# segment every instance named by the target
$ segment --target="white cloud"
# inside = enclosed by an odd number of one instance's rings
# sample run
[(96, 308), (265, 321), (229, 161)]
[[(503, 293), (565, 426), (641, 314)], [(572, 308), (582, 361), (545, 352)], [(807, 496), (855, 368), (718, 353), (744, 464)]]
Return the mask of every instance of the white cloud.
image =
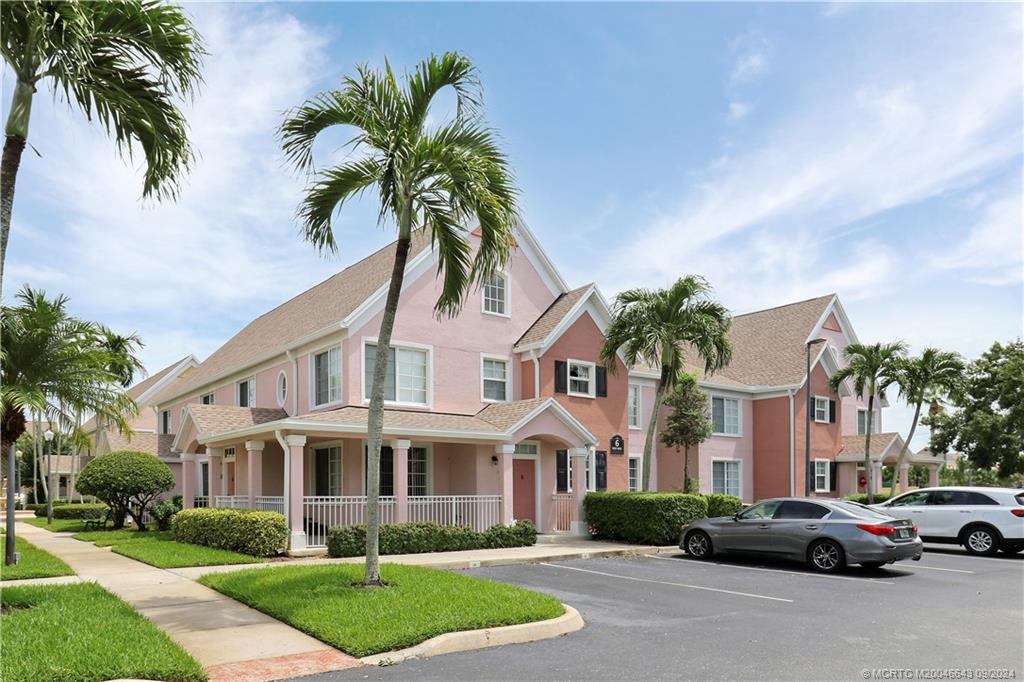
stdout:
[(733, 49), (737, 54), (730, 78), (732, 84), (740, 84), (751, 80), (765, 72), (768, 64), (768, 56), (771, 46), (768, 40), (761, 34), (757, 32), (748, 32), (733, 41)]
[(752, 109), (752, 105), (746, 102), (734, 100), (729, 103), (729, 120), (739, 120), (745, 117)]
[(964, 240), (931, 255), (929, 261), (932, 267), (959, 272), (971, 281), (982, 284), (1001, 285), (1017, 283), (1024, 280), (1024, 248), (1022, 242), (1024, 231), (1021, 196), (1018, 189), (996, 199), (985, 207), (981, 219), (971, 227)]

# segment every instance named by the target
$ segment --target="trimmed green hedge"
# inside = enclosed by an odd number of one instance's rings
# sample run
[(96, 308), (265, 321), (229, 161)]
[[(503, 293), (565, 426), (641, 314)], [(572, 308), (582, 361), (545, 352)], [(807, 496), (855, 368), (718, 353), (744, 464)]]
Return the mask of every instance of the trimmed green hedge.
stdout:
[[(47, 516), (47, 505), (46, 501), (41, 503), (32, 503), (25, 505), (25, 509), (28, 510), (33, 511), (36, 517), (43, 518)], [(75, 506), (83, 504), (83, 503), (60, 499), (52, 501), (55, 510), (58, 506), (77, 505)]]
[(731, 517), (740, 512), (743, 508), (743, 502), (739, 497), (723, 494), (709, 494), (704, 496), (708, 506), (707, 516), (711, 518), (727, 516)]
[(230, 550), (255, 556), (271, 556), (286, 548), (288, 536), (288, 527), (284, 515), (276, 512), (215, 508), (185, 509), (173, 515), (171, 527), (175, 541)]
[[(510, 526), (498, 524), (482, 532), (463, 527), (438, 525), (433, 523), (384, 524), (380, 527), (379, 542), (379, 553), (383, 555), (406, 554), (491, 548), (527, 546), (535, 544), (537, 531), (533, 523), (523, 519)], [(334, 557), (363, 556), (366, 546), (366, 526), (334, 526), (328, 530), (328, 555)]]
[[(858, 494), (847, 495), (842, 499), (863, 504), (868, 504), (868, 495), (865, 493), (856, 493)], [(874, 504), (884, 502), (890, 499), (890, 495), (886, 493), (874, 493)]]
[[(53, 506), (53, 517), (56, 519), (101, 519), (106, 515), (108, 507), (102, 503), (87, 503), (81, 504)], [(45, 508), (42, 515), (45, 516)]]
[(708, 516), (708, 502), (703, 496), (681, 493), (615, 492), (595, 492), (586, 494), (584, 501), (585, 516), (592, 535), (605, 539), (644, 544), (665, 545), (678, 543), (682, 525)]

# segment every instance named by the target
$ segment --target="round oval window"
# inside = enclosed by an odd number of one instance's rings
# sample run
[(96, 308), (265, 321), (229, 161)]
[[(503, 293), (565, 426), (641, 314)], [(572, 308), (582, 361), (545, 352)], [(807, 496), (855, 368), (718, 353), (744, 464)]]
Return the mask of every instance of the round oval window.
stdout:
[(283, 371), (278, 375), (277, 386), (277, 398), (279, 407), (283, 407), (287, 396), (287, 377)]

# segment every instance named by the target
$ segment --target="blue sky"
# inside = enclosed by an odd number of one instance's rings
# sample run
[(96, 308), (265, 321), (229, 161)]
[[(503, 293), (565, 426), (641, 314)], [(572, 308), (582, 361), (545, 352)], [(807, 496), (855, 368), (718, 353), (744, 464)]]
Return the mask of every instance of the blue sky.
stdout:
[[(118, 160), (105, 136), (45, 93), (36, 98), (30, 141), (19, 178), (5, 292), (25, 282), (71, 296), (74, 312), (144, 336), (146, 364), (153, 370), (189, 352), (204, 357), (251, 319), (391, 239), (376, 226), (370, 201), (349, 206), (335, 222), (341, 253), (324, 259), (299, 240), (293, 218), (303, 183), (284, 169), (272, 134), (283, 110), (334, 84), (360, 62), (408, 67), (432, 51), (461, 50), (479, 66), (488, 121), (499, 130), (521, 186), (523, 214), (571, 285), (595, 280), (608, 297), (627, 286), (663, 286), (682, 273), (704, 273), (731, 310), (742, 312), (836, 291), (863, 341), (906, 339), (916, 350), (932, 344), (975, 356), (994, 341), (1022, 334), (1022, 14), (1019, 5), (703, 4), (195, 4), (188, 7), (209, 45), (205, 88), (187, 112), (200, 159), (178, 204), (141, 203), (138, 166)], [(320, 163), (340, 159), (344, 138), (336, 135), (317, 148)], [(885, 426), (907, 429), (907, 410), (890, 408)], [(434, 114), (441, 119), (452, 100), (441, 98)], [(5, 71), (3, 106), (9, 103), (10, 77)]]

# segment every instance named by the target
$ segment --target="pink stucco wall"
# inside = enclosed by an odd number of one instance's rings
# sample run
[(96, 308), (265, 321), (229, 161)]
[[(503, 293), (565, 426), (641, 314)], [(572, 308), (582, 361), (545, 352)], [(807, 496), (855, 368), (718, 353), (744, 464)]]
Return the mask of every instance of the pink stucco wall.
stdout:
[(698, 446), (698, 471), (700, 492), (707, 494), (712, 492), (712, 461), (719, 459), (740, 461), (742, 497), (745, 502), (753, 502), (754, 454), (754, 421), (752, 401), (748, 399), (740, 399), (741, 435), (737, 437), (731, 436), (713, 435)]

